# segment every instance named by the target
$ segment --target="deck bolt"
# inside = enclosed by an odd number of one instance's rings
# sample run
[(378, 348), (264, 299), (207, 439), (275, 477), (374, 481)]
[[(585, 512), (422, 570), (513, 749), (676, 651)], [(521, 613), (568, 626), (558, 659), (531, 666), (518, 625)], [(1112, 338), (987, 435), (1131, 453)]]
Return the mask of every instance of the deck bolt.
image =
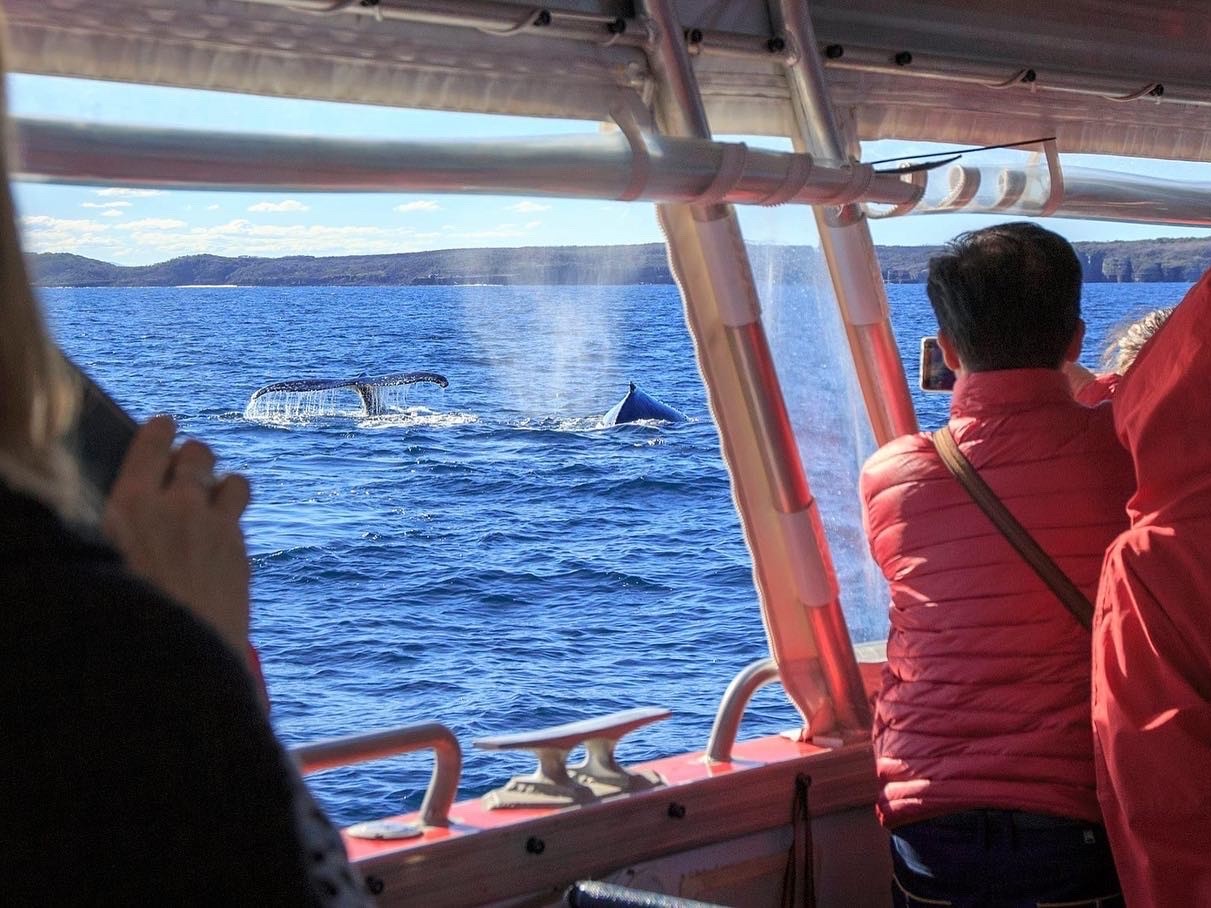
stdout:
[(373, 895), (380, 895), (384, 890), (385, 886), (384, 882), (381, 878), (374, 876), (367, 876), (365, 879), (365, 884), (368, 891)]
[(703, 40), (703, 32), (697, 28), (686, 29), (685, 38), (689, 44), (700, 44)]
[(1155, 97), (1161, 97), (1164, 93), (1164, 88), (1163, 84), (1158, 83), (1148, 94)]
[(786, 46), (784, 38), (775, 36), (769, 39), (766, 45), (770, 53), (780, 53), (784, 51)]
[(838, 59), (842, 57), (844, 53), (844, 49), (842, 45), (838, 44), (828, 44), (824, 50), (824, 54), (827, 59)]
[(906, 66), (912, 63), (913, 57), (911, 53), (907, 51), (900, 51), (894, 57), (894, 63), (899, 66)]
[(625, 18), (620, 16), (608, 23), (607, 22), (606, 28), (609, 33), (615, 35), (619, 35), (625, 33), (627, 27)]
[(1022, 77), (1022, 81), (1026, 83), (1034, 83), (1037, 79), (1037, 74), (1035, 70), (1031, 68), (1026, 70)]
[(538, 12), (533, 21), (533, 25), (537, 27), (544, 27), (551, 24), (552, 18), (551, 14), (547, 9), (543, 9)]
[(682, 803), (673, 802), (669, 804), (667, 811), (668, 816), (673, 819), (683, 819), (686, 815), (686, 808)]
[(536, 837), (531, 837), (527, 839), (525, 846), (527, 852), (535, 855), (542, 854), (545, 850), (545, 843), (543, 839)]

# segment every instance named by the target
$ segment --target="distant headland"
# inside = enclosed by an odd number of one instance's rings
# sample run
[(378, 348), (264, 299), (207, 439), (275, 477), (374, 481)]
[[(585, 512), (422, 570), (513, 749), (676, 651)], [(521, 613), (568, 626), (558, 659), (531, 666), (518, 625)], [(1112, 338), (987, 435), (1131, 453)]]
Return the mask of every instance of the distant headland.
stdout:
[[(193, 255), (145, 266), (122, 266), (66, 253), (33, 254), (28, 257), (33, 281), (41, 287), (337, 286), (672, 284), (665, 249), (660, 243), (628, 246), (570, 246), (460, 249), (394, 254), (328, 257), (298, 256), (270, 258)], [(1211, 264), (1211, 239), (1179, 238), (1171, 239), (1076, 243), (1086, 282), (1194, 282)], [(749, 249), (756, 272), (775, 267), (790, 281), (809, 279), (823, 268), (818, 249), (804, 246), (756, 246)], [(928, 259), (941, 248), (936, 246), (880, 246), (878, 252), (885, 280), (890, 283), (919, 283), (924, 280)]]

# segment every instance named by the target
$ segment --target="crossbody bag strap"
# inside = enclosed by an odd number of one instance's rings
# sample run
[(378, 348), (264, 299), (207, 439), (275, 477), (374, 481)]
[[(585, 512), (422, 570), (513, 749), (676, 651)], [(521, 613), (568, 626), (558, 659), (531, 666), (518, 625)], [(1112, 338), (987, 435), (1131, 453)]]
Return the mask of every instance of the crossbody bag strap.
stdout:
[(947, 426), (932, 433), (935, 447), (946, 466), (1010, 543), (1057, 596), (1078, 622), (1088, 631), (1092, 627), (1093, 605), (1008, 510), (961, 452)]

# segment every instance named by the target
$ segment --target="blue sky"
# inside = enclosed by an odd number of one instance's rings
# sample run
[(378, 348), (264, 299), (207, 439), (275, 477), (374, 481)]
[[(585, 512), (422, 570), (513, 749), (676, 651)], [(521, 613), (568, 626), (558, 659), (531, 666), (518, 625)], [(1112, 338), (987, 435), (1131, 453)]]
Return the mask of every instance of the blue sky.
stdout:
[[(651, 205), (604, 202), (445, 195), (191, 192), (26, 184), (16, 186), (27, 250), (38, 252), (68, 252), (123, 264), (144, 264), (189, 254), (276, 256), (299, 254), (322, 256), (401, 252), (460, 247), (658, 242), (661, 238)], [(9, 78), (10, 105), (13, 114), (180, 127), (354, 137), (483, 137), (581, 133), (595, 129), (591, 123), (512, 118), (296, 101), (12, 74)], [(935, 243), (999, 219), (985, 216), (923, 216), (876, 221), (871, 225), (877, 244)], [(746, 237), (757, 242), (812, 242), (810, 211), (800, 205), (775, 209), (741, 209)], [(1049, 226), (1073, 240), (1135, 239), (1162, 236), (1207, 236), (1209, 231), (1054, 219)], [(1176, 179), (1207, 180), (1207, 164), (1162, 164), (1132, 159), (1073, 159), (1074, 163), (1151, 173)], [(863, 149), (867, 160), (917, 153), (929, 147), (880, 141)]]

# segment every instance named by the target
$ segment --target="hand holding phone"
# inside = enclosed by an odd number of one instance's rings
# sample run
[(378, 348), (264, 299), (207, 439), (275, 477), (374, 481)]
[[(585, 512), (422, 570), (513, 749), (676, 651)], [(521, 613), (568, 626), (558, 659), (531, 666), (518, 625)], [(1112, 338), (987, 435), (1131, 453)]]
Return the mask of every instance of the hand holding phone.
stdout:
[(105, 537), (123, 557), (128, 567), (212, 626), (237, 653), (243, 653), (247, 643), (250, 603), (248, 558), (239, 522), (250, 498), (248, 481), (238, 474), (214, 476), (214, 453), (201, 442), (189, 438), (176, 445), (176, 427), (170, 416), (155, 416), (136, 431), (104, 508), (101, 527)]
[(921, 338), (920, 372), (920, 388), (927, 392), (949, 392), (953, 390), (956, 378), (955, 373), (945, 364), (943, 352), (935, 336)]
[(175, 444), (176, 426), (170, 418), (158, 415), (141, 428), (107, 393), (78, 368), (82, 389), (81, 411), (72, 439), (82, 474), (104, 502), (102, 525), (104, 534), (125, 559), (127, 566), (211, 625), (238, 654), (246, 652), (249, 621), (249, 566), (239, 520), (249, 501), (248, 481), (239, 475), (214, 476), (214, 453), (195, 439)]
[(81, 406), (76, 427), (69, 441), (76, 454), (81, 473), (87, 483), (104, 499), (108, 494), (118, 473), (130, 443), (138, 427), (135, 421), (98, 385), (85, 373), (68, 360), (78, 374), (82, 391)]

